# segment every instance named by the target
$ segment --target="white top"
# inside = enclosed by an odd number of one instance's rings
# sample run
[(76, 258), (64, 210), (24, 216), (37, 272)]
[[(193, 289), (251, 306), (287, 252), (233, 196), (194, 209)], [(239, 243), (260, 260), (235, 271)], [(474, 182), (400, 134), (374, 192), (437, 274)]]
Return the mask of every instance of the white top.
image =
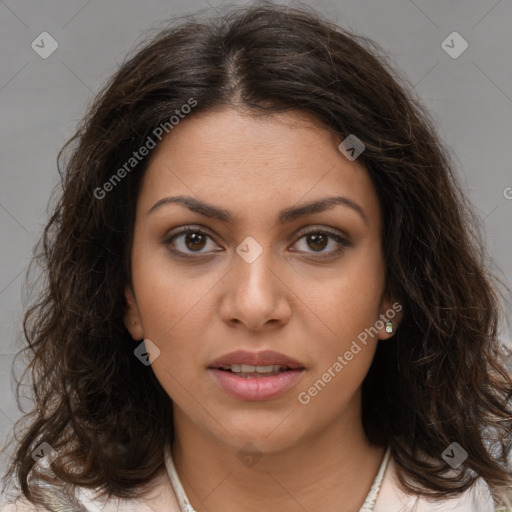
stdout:
[[(165, 463), (172, 485), (177, 497), (181, 512), (196, 512), (189, 502), (178, 475), (173, 461), (172, 454), (168, 446), (167, 445), (166, 452)], [(373, 512), (374, 508), (388, 462), (390, 455), (390, 449), (388, 446), (376, 476), (371, 487), (359, 512)]]
[[(49, 502), (55, 505), (48, 509), (35, 507), (23, 497), (19, 498), (12, 504), (0, 505), (0, 512), (68, 512), (72, 510), (76, 512), (190, 512), (194, 510), (190, 505), (175, 469), (170, 448), (165, 449), (165, 464), (166, 470), (155, 477), (155, 487), (148, 496), (131, 500), (115, 498), (107, 502), (96, 497), (94, 491), (80, 487), (75, 490), (79, 506), (62, 505), (63, 499), (50, 490), (44, 490)], [(396, 472), (396, 464), (388, 448), (369, 492), (359, 512), (495, 512), (495, 507), (488, 487), (482, 479), (478, 479), (473, 486), (455, 498), (434, 500), (407, 494), (399, 487)]]

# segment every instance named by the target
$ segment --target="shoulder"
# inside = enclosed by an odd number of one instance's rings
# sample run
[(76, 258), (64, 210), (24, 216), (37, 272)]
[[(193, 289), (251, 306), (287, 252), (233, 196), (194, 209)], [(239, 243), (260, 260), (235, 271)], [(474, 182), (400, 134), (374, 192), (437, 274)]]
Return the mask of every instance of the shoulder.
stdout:
[(19, 498), (13, 503), (5, 504), (7, 503), (0, 503), (0, 512), (48, 512), (47, 508), (37, 507), (24, 498)]
[(93, 489), (88, 489), (81, 487), (75, 488), (76, 503), (63, 506), (62, 496), (50, 493), (44, 493), (49, 502), (55, 505), (49, 508), (34, 505), (23, 496), (18, 495), (10, 497), (10, 503), (0, 503), (0, 512), (48, 512), (73, 509), (74, 512), (160, 512), (164, 510), (168, 512), (180, 512), (180, 508), (169, 478), (166, 472), (161, 472), (153, 479), (150, 492), (143, 497), (131, 499), (112, 498), (108, 500), (98, 498), (98, 493)]
[(456, 497), (449, 499), (435, 500), (431, 500), (424, 498), (418, 499), (417, 512), (430, 511), (453, 511), (476, 512), (495, 512), (495, 506), (488, 487), (482, 479), (478, 479), (470, 488)]
[(435, 499), (411, 495), (404, 492), (400, 486), (396, 474), (396, 464), (391, 456), (385, 473), (380, 492), (375, 505), (374, 512), (388, 512), (391, 510), (398, 512), (454, 512), (458, 511), (471, 512), (495, 512), (495, 505), (488, 486), (482, 479), (478, 479), (469, 489), (455, 497), (443, 499)]

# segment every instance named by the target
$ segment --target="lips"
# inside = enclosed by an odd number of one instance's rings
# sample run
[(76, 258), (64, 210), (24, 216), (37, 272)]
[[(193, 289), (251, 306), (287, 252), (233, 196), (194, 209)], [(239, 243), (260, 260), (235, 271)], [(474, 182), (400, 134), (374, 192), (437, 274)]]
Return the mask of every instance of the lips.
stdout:
[(253, 352), (242, 350), (238, 350), (224, 355), (210, 363), (208, 368), (213, 369), (222, 369), (226, 366), (235, 365), (268, 366), (281, 366), (286, 367), (289, 369), (303, 369), (304, 365), (300, 362), (288, 356), (271, 350), (267, 350), (258, 352)]
[(272, 399), (284, 394), (296, 385), (305, 370), (305, 366), (300, 362), (288, 356), (274, 351), (268, 350), (257, 352), (239, 350), (224, 355), (214, 361), (208, 366), (208, 370), (213, 379), (227, 395), (240, 400), (249, 401), (260, 401)]
[(229, 371), (225, 371), (218, 369), (210, 368), (208, 371), (214, 381), (224, 393), (232, 398), (239, 400), (256, 402), (274, 399), (292, 390), (297, 384), (305, 371), (305, 368), (284, 371), (275, 375), (262, 376), (243, 377)]

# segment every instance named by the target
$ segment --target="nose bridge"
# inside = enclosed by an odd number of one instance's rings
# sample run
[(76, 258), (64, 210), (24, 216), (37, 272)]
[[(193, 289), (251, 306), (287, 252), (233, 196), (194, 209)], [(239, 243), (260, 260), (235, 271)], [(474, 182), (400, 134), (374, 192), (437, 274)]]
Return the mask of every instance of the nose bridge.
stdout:
[(237, 255), (235, 259), (235, 284), (238, 290), (243, 291), (242, 296), (254, 300), (269, 300), (276, 291), (276, 278), (272, 270), (275, 266), (275, 255), (270, 247), (264, 247), (251, 237), (247, 237), (236, 249)]
[(229, 288), (222, 305), (221, 310), (225, 320), (230, 321), (237, 320), (254, 330), (260, 327), (270, 320), (284, 320), (290, 314), (289, 307), (285, 295), (285, 290), (277, 276), (278, 259), (270, 247), (263, 247), (253, 239), (246, 239), (237, 248), (234, 256), (233, 267), (229, 281)]

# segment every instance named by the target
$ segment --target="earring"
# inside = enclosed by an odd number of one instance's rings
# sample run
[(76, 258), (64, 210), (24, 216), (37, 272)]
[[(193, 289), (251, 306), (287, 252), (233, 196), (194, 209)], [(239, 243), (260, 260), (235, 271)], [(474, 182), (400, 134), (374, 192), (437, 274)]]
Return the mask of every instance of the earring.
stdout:
[(389, 334), (393, 332), (393, 325), (392, 321), (389, 320), (385, 322), (385, 332)]

